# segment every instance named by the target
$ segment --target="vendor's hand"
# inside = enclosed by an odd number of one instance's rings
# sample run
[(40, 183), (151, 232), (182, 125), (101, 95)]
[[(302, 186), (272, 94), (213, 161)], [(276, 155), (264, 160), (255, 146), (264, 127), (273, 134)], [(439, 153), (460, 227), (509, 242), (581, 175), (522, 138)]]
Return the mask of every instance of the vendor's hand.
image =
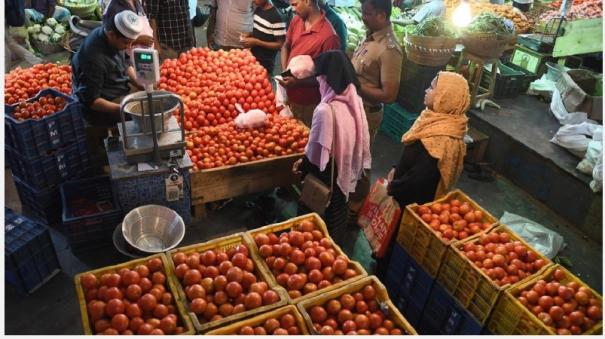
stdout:
[(394, 168), (388, 173), (387, 178), (387, 179), (389, 183), (393, 181), (395, 172), (395, 169)]
[(251, 48), (255, 46), (256, 46), (257, 39), (252, 37), (245, 37), (242, 41), (244, 47), (247, 48)]
[(136, 42), (145, 46), (150, 47), (154, 44), (155, 41), (153, 37), (146, 35), (142, 35), (137, 38)]
[(291, 76), (285, 76), (287, 77), (283, 77), (283, 80), (277, 79), (280, 84), (284, 87), (287, 88), (292, 88), (297, 86), (298, 81), (299, 80)]
[(295, 174), (299, 174), (303, 173), (299, 170), (299, 168), (302, 163), (303, 159), (302, 158), (298, 160), (293, 164), (292, 172)]

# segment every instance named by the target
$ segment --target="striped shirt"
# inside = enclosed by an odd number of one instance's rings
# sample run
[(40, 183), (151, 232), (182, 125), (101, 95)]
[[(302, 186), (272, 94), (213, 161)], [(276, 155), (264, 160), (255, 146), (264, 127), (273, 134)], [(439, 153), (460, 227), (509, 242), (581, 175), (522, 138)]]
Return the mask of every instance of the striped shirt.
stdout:
[[(257, 8), (254, 13), (253, 20), (253, 27), (252, 36), (259, 40), (269, 42), (274, 42), (285, 39), (286, 33), (286, 24), (275, 7), (271, 7), (270, 9), (264, 10), (261, 8)], [(256, 58), (267, 70), (271, 74), (273, 70), (276, 55), (278, 50), (269, 49), (257, 46), (254, 46), (251, 50), (252, 53)]]

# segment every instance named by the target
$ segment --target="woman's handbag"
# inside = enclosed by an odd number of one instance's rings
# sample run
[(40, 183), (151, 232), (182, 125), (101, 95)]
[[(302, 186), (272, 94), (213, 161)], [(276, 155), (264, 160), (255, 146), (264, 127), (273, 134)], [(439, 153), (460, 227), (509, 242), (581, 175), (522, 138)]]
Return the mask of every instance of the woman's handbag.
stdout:
[[(312, 174), (307, 174), (304, 179), (300, 200), (301, 202), (311, 210), (319, 214), (323, 214), (329, 205), (330, 203), (333, 189), (334, 173), (334, 159), (331, 155), (331, 171), (330, 184), (329, 186)], [(335, 129), (335, 118), (334, 111), (331, 105), (330, 105), (333, 123), (333, 135), (331, 151), (334, 149)]]

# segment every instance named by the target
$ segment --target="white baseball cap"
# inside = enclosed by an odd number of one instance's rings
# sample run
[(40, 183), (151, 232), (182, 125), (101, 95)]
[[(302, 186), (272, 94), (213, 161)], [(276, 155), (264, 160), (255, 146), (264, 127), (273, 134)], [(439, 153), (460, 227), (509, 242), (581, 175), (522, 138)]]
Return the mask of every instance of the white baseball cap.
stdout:
[(114, 18), (114, 21), (117, 28), (121, 34), (128, 38), (133, 40), (137, 39), (142, 32), (143, 28), (142, 23), (137, 14), (129, 10), (119, 12)]

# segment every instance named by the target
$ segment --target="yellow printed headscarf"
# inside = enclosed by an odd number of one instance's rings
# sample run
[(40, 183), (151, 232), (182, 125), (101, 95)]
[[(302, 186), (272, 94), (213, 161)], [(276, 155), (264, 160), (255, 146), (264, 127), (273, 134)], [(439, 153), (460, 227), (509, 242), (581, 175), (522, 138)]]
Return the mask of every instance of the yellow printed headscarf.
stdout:
[(403, 135), (402, 141), (405, 145), (420, 140), (430, 155), (437, 160), (441, 178), (434, 198), (439, 198), (448, 192), (456, 182), (463, 169), (463, 160), (466, 153), (466, 146), (463, 139), (467, 129), (468, 120), (465, 114), (470, 107), (470, 98), (467, 80), (459, 74), (451, 72), (440, 72), (434, 89), (432, 110), (427, 107), (420, 115), (408, 132)]

